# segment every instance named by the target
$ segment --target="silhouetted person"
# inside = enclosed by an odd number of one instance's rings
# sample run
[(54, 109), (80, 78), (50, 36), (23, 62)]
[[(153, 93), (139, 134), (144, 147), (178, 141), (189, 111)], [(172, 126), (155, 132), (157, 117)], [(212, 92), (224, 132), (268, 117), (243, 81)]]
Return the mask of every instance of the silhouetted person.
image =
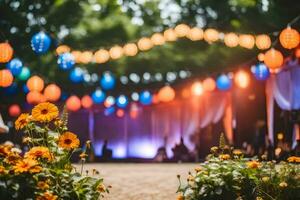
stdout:
[(164, 137), (164, 142), (163, 146), (158, 148), (156, 156), (155, 155), (154, 159), (156, 162), (160, 162), (167, 161), (168, 159), (166, 150), (167, 138), (168, 137)]
[(109, 141), (105, 140), (102, 147), (102, 156), (103, 160), (108, 160), (112, 158), (112, 150), (107, 147), (108, 143), (108, 142)]
[(177, 145), (175, 145), (175, 146), (172, 150), (174, 154), (173, 159), (175, 159), (177, 161), (189, 161), (189, 157), (190, 157), (188, 148), (185, 146), (183, 138), (181, 136), (180, 141), (181, 142)]

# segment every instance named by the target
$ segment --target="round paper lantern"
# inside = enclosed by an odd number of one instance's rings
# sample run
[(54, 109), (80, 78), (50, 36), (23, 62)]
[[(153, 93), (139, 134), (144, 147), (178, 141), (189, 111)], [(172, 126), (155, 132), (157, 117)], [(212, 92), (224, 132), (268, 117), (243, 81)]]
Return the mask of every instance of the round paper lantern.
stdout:
[(66, 101), (66, 108), (70, 111), (74, 111), (72, 112), (78, 111), (81, 107), (81, 102), (79, 98), (77, 96), (73, 95), (69, 97)]
[(8, 87), (13, 83), (13, 79), (14, 79), (12, 74), (10, 70), (6, 69), (2, 69), (1, 71), (0, 69), (0, 87)]
[(240, 46), (248, 49), (252, 49), (253, 48), (255, 43), (255, 39), (254, 36), (253, 36), (249, 34), (243, 34), (239, 36), (239, 44)]
[(71, 50), (69, 46), (65, 45), (61, 45), (57, 47), (56, 50), (56, 54), (59, 55), (65, 53), (70, 52), (70, 50)]
[(104, 106), (108, 108), (109, 107), (113, 106), (115, 103), (115, 98), (113, 96), (109, 96), (105, 99), (104, 104)]
[(124, 110), (120, 109), (119, 109), (116, 111), (116, 115), (121, 118), (122, 117), (123, 117), (125, 113)]
[(88, 95), (86, 95), (82, 97), (81, 102), (82, 107), (87, 109), (92, 107), (93, 103), (93, 102), (92, 98)]
[(4, 89), (5, 94), (8, 95), (15, 95), (17, 92), (18, 86), (16, 82), (13, 82), (11, 85), (5, 88)]
[(74, 66), (75, 62), (74, 56), (70, 53), (64, 53), (60, 55), (59, 55), (58, 59), (58, 63), (59, 67), (63, 70), (68, 70), (72, 68)]
[(118, 59), (122, 57), (123, 55), (123, 48), (119, 46), (116, 46), (112, 47), (109, 51), (110, 57), (113, 59)]
[(21, 73), (18, 75), (18, 78), (23, 81), (27, 80), (29, 78), (31, 74), (30, 69), (27, 67), (22, 67)]
[(19, 105), (15, 104), (14, 104), (10, 106), (9, 109), (9, 115), (12, 117), (16, 117), (20, 115), (21, 113), (21, 109)]
[(163, 34), (166, 41), (176, 41), (177, 40), (177, 36), (174, 30), (172, 29), (168, 29), (166, 30), (165, 30)]
[(101, 87), (105, 90), (110, 90), (114, 88), (115, 84), (116, 81), (114, 75), (113, 77), (112, 73), (108, 72), (105, 72), (102, 76), (100, 82)]
[(121, 95), (117, 98), (116, 105), (121, 108), (125, 108), (128, 104), (128, 99), (125, 95)]
[(109, 116), (113, 114), (115, 111), (115, 107), (112, 106), (104, 109), (104, 114), (105, 116)]
[(264, 53), (259, 53), (257, 57), (257, 59), (261, 62), (265, 61), (264, 60), (264, 55), (265, 57)]
[(30, 91), (35, 91), (40, 92), (42, 91), (44, 87), (44, 83), (43, 79), (38, 76), (34, 75), (36, 76), (33, 76), (27, 80), (27, 86)]
[(271, 46), (271, 40), (269, 36), (265, 34), (263, 34), (256, 36), (256, 40), (255, 43), (258, 49), (265, 50), (265, 49), (269, 49)]
[(48, 51), (49, 48), (51, 44), (51, 39), (45, 32), (41, 31), (33, 36), (31, 40), (31, 46), (33, 51), (38, 54), (42, 54)]
[(262, 81), (267, 80), (270, 75), (270, 72), (268, 68), (265, 64), (261, 63), (260, 63), (256, 65), (251, 68), (251, 71), (256, 79), (257, 80)]
[(81, 51), (72, 51), (71, 53), (73, 56), (74, 60), (76, 63), (80, 63), (81, 59), (80, 61), (81, 53)]
[(53, 102), (55, 102), (60, 99), (61, 95), (61, 89), (55, 84), (50, 84), (45, 88), (44, 93), (44, 95), (47, 100)]
[(204, 33), (202, 29), (195, 27), (191, 29), (190, 30), (187, 36), (187, 38), (188, 38), (193, 41), (195, 41), (202, 40), (204, 36)]
[(9, 43), (5, 42), (6, 43), (0, 43), (0, 63), (6, 63), (10, 61), (12, 59), (13, 55), (13, 50)]
[(124, 54), (127, 56), (134, 56), (138, 53), (138, 49), (136, 45), (137, 44), (131, 43), (126, 44), (123, 48)]
[(212, 42), (216, 42), (219, 38), (219, 32), (217, 30), (210, 28), (208, 30), (207, 28), (204, 32), (204, 38), (207, 42), (211, 43)]
[(198, 82), (198, 81), (194, 83), (193, 84), (191, 88), (192, 94), (196, 96), (201, 96), (203, 93), (203, 84), (202, 86), (201, 82)]
[(80, 63), (87, 64), (92, 61), (93, 57), (93, 53), (90, 51), (86, 51), (82, 52), (79, 59), (80, 59)]
[(141, 104), (146, 105), (150, 105), (152, 102), (152, 96), (150, 92), (146, 90), (147, 91), (142, 91), (140, 94), (140, 96), (139, 100)]
[(142, 51), (146, 51), (152, 48), (153, 47), (153, 43), (152, 43), (151, 39), (144, 37), (140, 39), (137, 44), (138, 48)]
[(102, 90), (98, 89), (96, 90), (92, 93), (92, 97), (93, 101), (95, 104), (99, 104), (103, 102), (104, 102), (106, 96), (104, 92)]
[(74, 83), (81, 83), (83, 81), (83, 77), (84, 73), (82, 69), (78, 67), (77, 67), (71, 71), (69, 76), (70, 80)]
[(237, 34), (233, 33), (229, 33), (225, 35), (224, 38), (224, 42), (226, 46), (230, 47), (234, 47), (238, 46), (239, 42), (239, 38)]
[(173, 88), (167, 85), (168, 86), (165, 86), (159, 90), (158, 95), (158, 100), (162, 102), (169, 102), (173, 100), (174, 100), (175, 96), (175, 92)]
[(9, 69), (14, 76), (18, 76), (21, 72), (22, 70), (23, 64), (21, 60), (17, 58), (12, 59), (10, 62), (7, 63), (7, 69)]
[(190, 30), (190, 27), (188, 25), (184, 24), (180, 24), (176, 26), (174, 30), (178, 38), (179, 37), (183, 37), (187, 36)]
[(282, 31), (279, 36), (279, 39), (282, 46), (287, 49), (291, 49), (297, 47), (300, 41), (299, 34), (297, 30), (290, 28), (292, 27), (288, 27)]
[(37, 104), (41, 102), (42, 100), (42, 96), (44, 96), (40, 93), (36, 91), (33, 91), (29, 92), (26, 96), (27, 103), (32, 104)]
[(230, 79), (227, 75), (224, 74), (220, 75), (217, 79), (216, 84), (218, 89), (223, 91), (226, 90), (230, 89), (232, 84)]
[(202, 84), (204, 91), (210, 92), (215, 90), (216, 86), (215, 80), (212, 78), (206, 78), (203, 82)]
[(158, 46), (159, 45), (163, 45), (165, 43), (165, 39), (163, 35), (160, 33), (156, 33), (151, 36), (151, 40), (153, 44)]
[(284, 59), (282, 53), (279, 51), (272, 48), (273, 49), (268, 50), (265, 54), (264, 58), (264, 62), (268, 68), (272, 69), (273, 70), (280, 69), (283, 64)]
[(99, 49), (101, 50), (96, 51), (94, 55), (94, 58), (95, 62), (100, 64), (103, 63), (107, 62), (109, 60), (110, 56), (108, 51), (104, 49)]
[(239, 87), (245, 89), (243, 88), (247, 88), (250, 82), (250, 78), (248, 74), (249, 73), (247, 73), (243, 71), (240, 71), (236, 73), (234, 77), (234, 80), (235, 82)]

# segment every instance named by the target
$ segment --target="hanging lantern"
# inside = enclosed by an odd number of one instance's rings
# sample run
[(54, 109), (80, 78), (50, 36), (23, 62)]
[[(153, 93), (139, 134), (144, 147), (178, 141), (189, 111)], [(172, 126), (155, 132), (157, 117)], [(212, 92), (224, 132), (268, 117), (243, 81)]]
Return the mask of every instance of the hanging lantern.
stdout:
[(160, 33), (156, 33), (152, 35), (151, 38), (151, 42), (155, 45), (160, 46), (158, 45), (163, 45), (165, 43), (165, 39), (163, 35)]
[(75, 64), (75, 60), (73, 54), (69, 53), (64, 53), (60, 55), (59, 55), (58, 59), (58, 63), (59, 67), (63, 70), (67, 70), (71, 69), (74, 65)]
[(134, 56), (138, 53), (138, 49), (136, 45), (137, 44), (131, 43), (126, 44), (123, 48), (124, 52), (124, 54), (127, 56)]
[(253, 48), (255, 43), (255, 39), (254, 36), (253, 36), (249, 34), (243, 34), (239, 36), (239, 44), (240, 46), (248, 49), (252, 49)]
[(142, 51), (146, 51), (152, 48), (153, 47), (153, 43), (152, 43), (151, 39), (144, 37), (140, 39), (137, 44), (138, 48)]
[(269, 49), (271, 46), (271, 40), (269, 36), (265, 34), (263, 34), (256, 36), (256, 40), (255, 43), (258, 49), (265, 50), (265, 49)]
[(21, 113), (21, 109), (19, 105), (15, 104), (14, 104), (10, 106), (9, 109), (9, 115), (12, 117), (18, 117)]
[(251, 67), (251, 71), (256, 79), (257, 80), (262, 81), (267, 80), (270, 75), (270, 72), (268, 68), (265, 64), (261, 63), (260, 63), (256, 65)]
[(259, 53), (257, 57), (257, 59), (261, 62), (265, 61), (264, 60), (264, 56), (265, 57), (264, 53)]
[(295, 52), (295, 56), (298, 58), (300, 58), (300, 48), (297, 48)]
[(80, 63), (87, 64), (91, 62), (93, 58), (93, 53), (90, 51), (86, 51), (82, 52), (79, 59), (80, 59)]
[(174, 30), (172, 29), (169, 29), (165, 30), (163, 34), (165, 39), (165, 41), (176, 41), (177, 40), (177, 36)]
[(230, 47), (234, 47), (238, 46), (239, 42), (239, 38), (237, 34), (233, 33), (229, 33), (225, 35), (224, 38), (224, 42), (226, 46)]
[(279, 39), (282, 46), (287, 49), (291, 49), (297, 47), (299, 43), (300, 38), (299, 34), (297, 30), (290, 28), (292, 27), (288, 27), (282, 31), (279, 36)]
[(10, 71), (11, 70), (6, 69), (2, 69), (1, 71), (0, 69), (0, 87), (9, 87), (11, 84), (12, 86), (13, 80), (14, 79), (12, 74)]
[(217, 79), (216, 84), (218, 89), (223, 91), (228, 90), (230, 89), (232, 84), (230, 79), (227, 75), (224, 74), (220, 75)]
[(87, 109), (92, 107), (93, 103), (93, 102), (92, 98), (88, 95), (86, 95), (82, 97), (81, 102), (82, 107)]
[(207, 42), (211, 43), (212, 42), (216, 42), (219, 38), (219, 32), (215, 29), (209, 28), (210, 29), (206, 29), (204, 32), (204, 38)]
[(51, 84), (47, 86), (44, 91), (44, 95), (47, 100), (47, 101), (54, 102), (55, 102), (60, 99), (61, 95), (61, 89), (55, 84)]
[(178, 38), (179, 37), (183, 37), (187, 36), (190, 30), (190, 27), (188, 25), (184, 24), (180, 24), (176, 26), (174, 30)]
[(30, 69), (27, 67), (22, 67), (21, 73), (18, 75), (18, 78), (23, 81), (27, 80), (30, 76), (31, 72), (30, 74)]
[(30, 91), (35, 91), (40, 92), (42, 91), (44, 87), (44, 83), (43, 79), (38, 76), (34, 75), (36, 76), (33, 76), (27, 80), (27, 86)]
[(5, 43), (0, 43), (0, 63), (6, 63), (10, 61), (12, 59), (13, 55), (13, 50), (9, 43), (7, 42), (3, 42)]
[(29, 92), (26, 96), (27, 103), (32, 104), (36, 104), (41, 103), (43, 97), (41, 96), (44, 96), (40, 93), (36, 91), (33, 91)]
[(106, 96), (104, 92), (102, 90), (98, 89), (94, 91), (92, 95), (93, 102), (96, 104), (100, 104), (100, 103), (104, 102)]
[(79, 98), (77, 96), (73, 95), (69, 97), (66, 101), (66, 108), (70, 111), (74, 111), (72, 112), (78, 111), (81, 107), (81, 102)]
[(118, 107), (123, 108), (125, 108), (128, 104), (128, 98), (124, 95), (120, 95), (117, 99), (116, 103)]
[(201, 82), (198, 82), (198, 81), (194, 83), (193, 84), (191, 88), (192, 94), (196, 96), (201, 96), (203, 93), (203, 84), (202, 86)]
[(121, 117), (120, 118), (124, 116), (125, 114), (124, 110), (120, 109), (119, 108), (116, 112), (117, 117)]
[(103, 63), (107, 62), (109, 60), (110, 56), (108, 51), (104, 49), (99, 49), (101, 50), (96, 51), (94, 55), (94, 58), (95, 62), (100, 64)]
[(84, 73), (82, 69), (78, 67), (77, 67), (72, 70), (71, 71), (69, 76), (70, 80), (74, 83), (81, 83), (83, 80)]
[(33, 51), (38, 54), (42, 54), (47, 52), (51, 44), (51, 39), (45, 32), (41, 31), (33, 36), (31, 40), (31, 46)]
[(204, 91), (209, 92), (211, 92), (215, 90), (216, 86), (215, 80), (212, 78), (206, 78), (203, 82), (202, 84), (203, 86)]
[(116, 82), (115, 78), (111, 72), (104, 72), (104, 74), (103, 74), (101, 79), (100, 82), (101, 87), (105, 90), (110, 90), (114, 88)]
[(162, 87), (159, 91), (158, 94), (158, 100), (162, 102), (169, 102), (173, 100), (174, 100), (175, 96), (175, 92), (173, 88), (167, 85), (167, 86)]
[(122, 57), (123, 55), (123, 48), (119, 46), (116, 46), (112, 47), (109, 51), (110, 57), (113, 59), (118, 59)]
[(65, 45), (61, 45), (57, 47), (56, 50), (56, 54), (59, 55), (65, 53), (70, 52), (70, 50), (71, 50), (69, 46)]
[(9, 69), (14, 76), (18, 76), (21, 72), (22, 70), (23, 64), (21, 60), (17, 58), (12, 59), (10, 62), (7, 63), (7, 69)]
[(152, 96), (150, 92), (146, 90), (147, 91), (142, 91), (140, 94), (140, 96), (139, 100), (141, 104), (146, 105), (150, 105), (152, 102)]
[(283, 64), (284, 59), (283, 56), (281, 52), (272, 48), (273, 49), (268, 50), (265, 54), (264, 58), (264, 62), (269, 69), (274, 70), (281, 68), (281, 67)]
[(190, 29), (188, 34), (187, 37), (188, 38), (193, 41), (195, 41), (202, 40), (204, 36), (204, 33), (202, 29), (195, 27), (191, 29)]
[(250, 82), (250, 78), (248, 74), (249, 73), (247, 73), (243, 71), (240, 71), (236, 73), (234, 77), (234, 80), (235, 82), (239, 87), (244, 89), (244, 88), (248, 87), (248, 86)]
[[(73, 56), (73, 58), (76, 63), (80, 63), (81, 51), (72, 51), (71, 53)], [(67, 51), (66, 53), (68, 53)]]

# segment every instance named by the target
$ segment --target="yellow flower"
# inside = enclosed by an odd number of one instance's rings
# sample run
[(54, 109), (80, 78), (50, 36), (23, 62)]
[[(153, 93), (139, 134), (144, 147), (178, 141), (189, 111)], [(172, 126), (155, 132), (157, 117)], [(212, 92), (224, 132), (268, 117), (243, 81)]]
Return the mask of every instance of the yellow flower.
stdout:
[(16, 130), (19, 130), (24, 128), (29, 122), (29, 114), (25, 113), (21, 114), (15, 122), (15, 126)]
[(6, 172), (5, 167), (1, 166), (0, 167), (0, 174), (5, 174)]
[(268, 177), (262, 177), (262, 181), (265, 182), (267, 182), (271, 179)]
[(87, 158), (88, 156), (86, 153), (82, 153), (78, 156), (82, 159), (80, 160), (85, 160), (86, 156)]
[(33, 159), (35, 160), (39, 158), (44, 158), (48, 160), (48, 161), (52, 160), (52, 156), (48, 148), (46, 147), (41, 146), (37, 146), (32, 148), (27, 152), (26, 152), (24, 157), (27, 158)]
[(251, 161), (247, 162), (248, 169), (249, 168), (250, 168), (254, 169), (259, 167), (260, 165), (260, 163), (256, 161)]
[(291, 163), (299, 163), (300, 161), (300, 157), (294, 156), (292, 156), (288, 158), (287, 161)]
[(177, 196), (177, 200), (184, 200), (184, 199), (183, 195), (180, 194)]
[(6, 163), (14, 165), (18, 162), (16, 161), (19, 161), (21, 157), (19, 154), (14, 153), (10, 153), (5, 157), (4, 162)]
[(202, 169), (203, 168), (199, 166), (195, 168), (195, 170), (197, 173), (201, 171)]
[(226, 160), (230, 159), (230, 155), (228, 154), (222, 154), (218, 157), (222, 160)]
[(212, 146), (214, 147), (210, 147), (212, 148), (210, 149), (212, 153), (213, 153), (217, 152), (219, 148), (215, 146)]
[(32, 138), (30, 137), (24, 137), (22, 140), (23, 143), (26, 144), (32, 141)]
[(241, 150), (237, 149), (235, 149), (234, 151), (233, 149), (233, 154), (239, 156), (241, 156), (243, 154)]
[(62, 148), (70, 150), (71, 149), (73, 149), (79, 147), (80, 142), (76, 135), (74, 133), (70, 132), (66, 132), (60, 136), (58, 142), (58, 146)]
[(55, 195), (54, 195), (51, 193), (47, 191), (48, 192), (45, 192), (41, 195), (36, 198), (36, 200), (56, 200), (59, 198)]
[(11, 148), (13, 147), (6, 145), (0, 145), (0, 156), (6, 156), (11, 152)]
[(101, 193), (102, 193), (106, 192), (106, 188), (104, 184), (99, 184), (97, 188), (97, 190)]
[(32, 111), (32, 114), (33, 120), (40, 122), (49, 122), (58, 117), (59, 112), (57, 107), (54, 104), (46, 102), (45, 103), (41, 103), (34, 107)]
[(42, 171), (42, 167), (37, 165), (33, 167), (28, 171), (33, 174), (35, 173), (38, 173)]
[(41, 190), (45, 190), (49, 189), (49, 185), (44, 181), (39, 181), (37, 184), (37, 188)]
[(187, 179), (187, 181), (192, 182), (194, 181), (194, 177), (191, 175), (189, 175)]
[(285, 188), (289, 185), (285, 182), (281, 182), (279, 185), (279, 187), (284, 188)]
[(24, 160), (19, 160), (13, 167), (15, 173), (20, 173), (29, 172), (31, 168), (35, 167), (38, 164), (37, 161), (30, 159), (22, 159)]

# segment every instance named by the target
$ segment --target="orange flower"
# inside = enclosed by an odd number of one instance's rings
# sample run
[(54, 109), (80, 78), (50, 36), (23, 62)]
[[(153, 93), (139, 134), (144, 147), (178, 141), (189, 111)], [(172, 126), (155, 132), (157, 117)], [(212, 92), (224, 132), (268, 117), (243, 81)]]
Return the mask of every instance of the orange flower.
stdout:
[(287, 161), (291, 163), (299, 163), (300, 161), (300, 157), (294, 156), (292, 156), (288, 158)]
[(30, 169), (34, 167), (38, 164), (37, 161), (30, 159), (22, 159), (24, 160), (19, 160), (13, 168), (15, 173), (20, 173), (29, 172)]
[(13, 147), (6, 145), (0, 145), (0, 156), (6, 156), (11, 152), (11, 148)]
[(16, 130), (19, 130), (24, 128), (29, 122), (29, 117), (30, 115), (26, 113), (22, 113), (24, 114), (21, 114), (15, 122), (15, 126)]
[(45, 192), (41, 195), (36, 198), (36, 200), (57, 200), (58, 198), (58, 196), (54, 195), (51, 193), (47, 191), (48, 192)]
[(0, 174), (5, 174), (6, 170), (5, 171), (5, 167), (1, 166), (0, 167)]
[(28, 171), (33, 174), (35, 173), (38, 173), (42, 171), (42, 167), (37, 165), (33, 167)]
[(260, 165), (260, 163), (256, 161), (251, 161), (247, 162), (248, 169), (249, 168), (255, 169), (258, 168)]
[(97, 190), (101, 193), (102, 193), (106, 192), (106, 188), (104, 184), (99, 184), (97, 188)]
[(52, 160), (52, 156), (48, 148), (46, 147), (41, 146), (37, 146), (32, 148), (27, 152), (26, 153), (24, 157), (27, 158), (33, 159), (35, 160), (39, 158), (44, 158), (48, 160)]
[(19, 154), (13, 153), (9, 153), (4, 160), (4, 162), (10, 164), (14, 165), (16, 164), (19, 159), (20, 161), (21, 156)]
[(39, 181), (37, 184), (37, 188), (41, 190), (44, 190), (49, 189), (49, 185), (44, 181)]
[(234, 151), (233, 149), (233, 154), (239, 156), (241, 156), (243, 154), (241, 150), (237, 149), (235, 149)]
[(45, 103), (41, 103), (34, 107), (32, 111), (32, 114), (33, 120), (40, 122), (49, 122), (58, 117), (59, 112), (57, 107), (54, 104), (46, 102)]
[(177, 200), (184, 200), (184, 198), (181, 194), (177, 196)]
[(76, 135), (74, 133), (70, 132), (66, 132), (60, 136), (58, 142), (58, 146), (62, 148), (70, 150), (75, 148), (79, 147), (80, 142)]
[(230, 159), (230, 155), (228, 154), (222, 154), (218, 157), (222, 160), (226, 160)]

